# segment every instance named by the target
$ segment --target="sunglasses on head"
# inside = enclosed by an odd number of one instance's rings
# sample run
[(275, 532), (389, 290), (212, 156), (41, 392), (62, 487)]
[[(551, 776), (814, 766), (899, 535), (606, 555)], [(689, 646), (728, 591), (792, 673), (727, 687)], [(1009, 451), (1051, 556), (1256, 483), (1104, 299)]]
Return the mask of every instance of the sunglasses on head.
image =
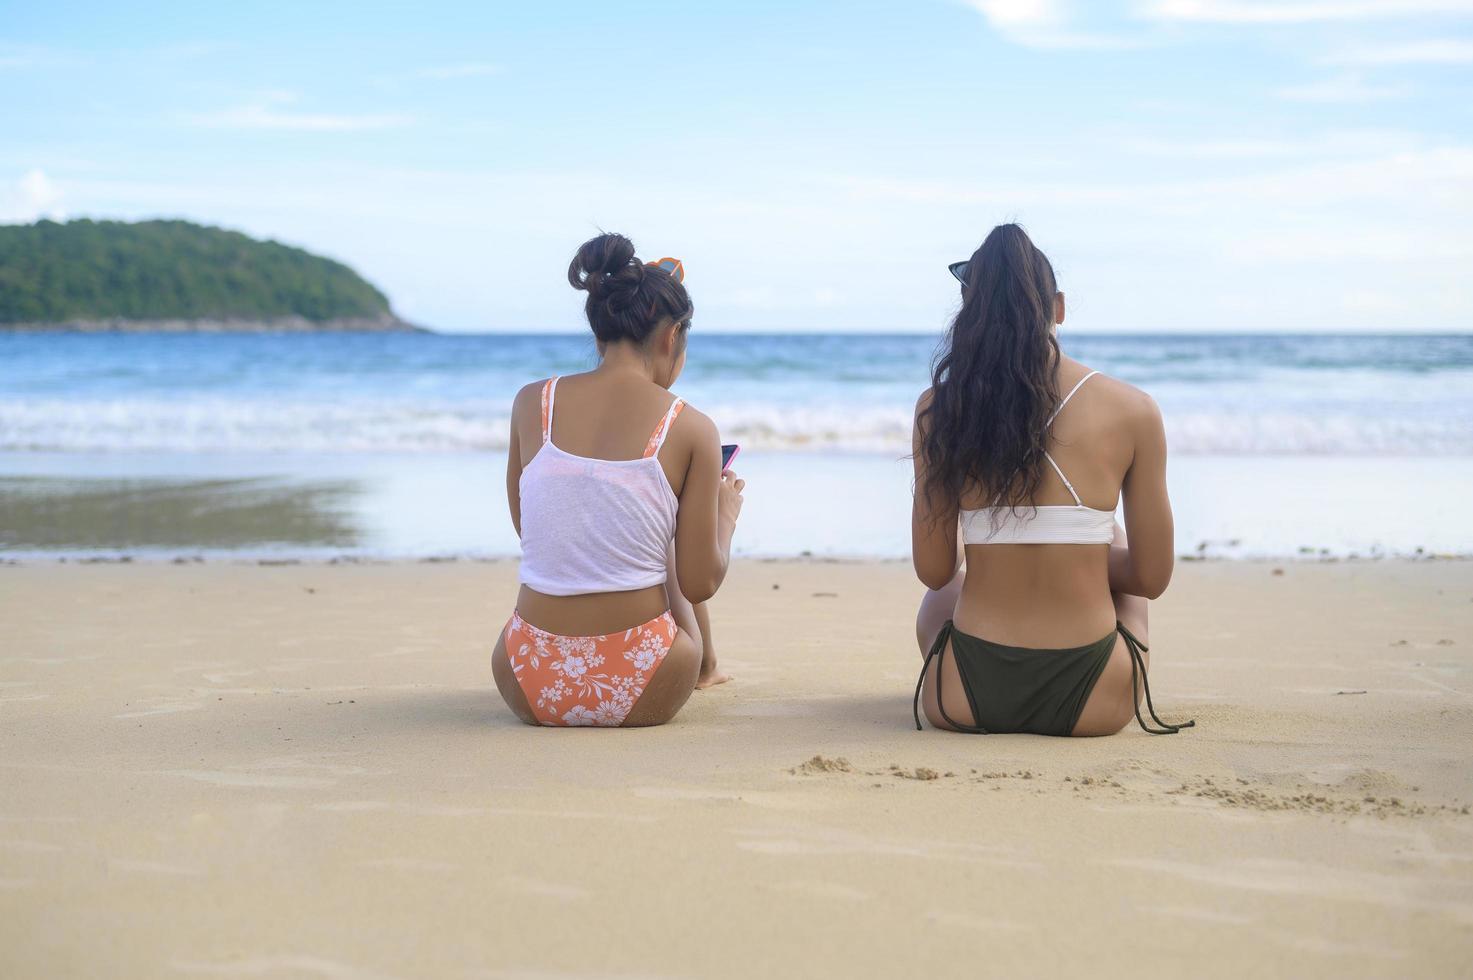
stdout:
[(646, 263), (647, 266), (659, 268), (669, 273), (678, 282), (683, 283), (685, 272), (682, 261), (671, 257), (664, 257), (658, 260)]
[(951, 273), (963, 286), (967, 286), (967, 276), (969, 260), (964, 260), (949, 264), (948, 269)]

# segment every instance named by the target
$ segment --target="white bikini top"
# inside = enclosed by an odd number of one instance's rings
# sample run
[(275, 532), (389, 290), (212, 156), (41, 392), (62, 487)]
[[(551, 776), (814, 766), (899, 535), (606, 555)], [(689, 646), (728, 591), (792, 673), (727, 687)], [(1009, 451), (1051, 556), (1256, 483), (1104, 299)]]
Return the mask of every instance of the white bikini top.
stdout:
[[(1030, 512), (1004, 507), (991, 507), (960, 511), (963, 542), (968, 544), (1110, 544), (1114, 538), (1114, 511), (1097, 509), (1086, 506), (1053, 457), (1045, 450), (1044, 455), (1075, 501), (1074, 505), (1039, 505)], [(1097, 371), (1091, 371), (1068, 392), (1046, 423), (1046, 431), (1068, 402)]]
[(519, 483), (522, 560), (520, 566), (520, 582), (545, 595), (562, 596), (635, 590), (666, 583), (668, 551), (675, 533), (678, 504), (657, 455), (684, 402), (677, 397), (651, 435), (641, 459), (606, 460), (569, 454), (552, 443), (552, 421), (557, 377), (544, 384), (542, 395), (542, 446), (522, 471)]

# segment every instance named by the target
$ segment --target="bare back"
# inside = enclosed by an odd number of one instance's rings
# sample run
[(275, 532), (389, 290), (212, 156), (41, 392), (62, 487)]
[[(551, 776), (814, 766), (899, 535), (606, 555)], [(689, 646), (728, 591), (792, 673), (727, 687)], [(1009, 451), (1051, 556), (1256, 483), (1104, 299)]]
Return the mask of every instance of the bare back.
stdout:
[[(1111, 548), (1106, 544), (971, 544), (965, 546), (966, 575), (954, 616), (958, 629), (999, 643), (1025, 647), (1066, 648), (1094, 641), (1114, 628), (1117, 613), (1112, 599)], [(1059, 414), (1050, 429), (1048, 451), (1071, 482), (1084, 506), (1114, 512), (1123, 495), (1131, 552), (1139, 552), (1149, 568), (1158, 568), (1164, 559), (1169, 576), (1172, 528), (1165, 486), (1165, 448), (1155, 404), (1137, 388), (1099, 374), (1079, 390)], [(932, 553), (933, 577), (942, 582), (946, 561), (954, 570), (957, 556), (956, 515), (939, 514), (936, 532), (914, 527), (918, 572), (922, 569), (923, 549)], [(1040, 488), (1030, 505), (1074, 505), (1075, 501), (1057, 472), (1045, 465)], [(1058, 390), (1067, 391), (1091, 372), (1085, 366), (1065, 357), (1058, 368)], [(991, 502), (975, 497), (959, 500), (956, 511), (986, 508)], [(918, 512), (924, 495), (917, 493)]]

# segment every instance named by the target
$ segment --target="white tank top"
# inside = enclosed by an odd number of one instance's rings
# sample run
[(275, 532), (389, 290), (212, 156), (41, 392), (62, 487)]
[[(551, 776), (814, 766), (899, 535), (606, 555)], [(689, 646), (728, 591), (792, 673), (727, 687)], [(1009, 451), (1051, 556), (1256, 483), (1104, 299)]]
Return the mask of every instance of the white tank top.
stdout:
[(565, 453), (551, 441), (556, 377), (545, 383), (542, 393), (542, 444), (520, 476), (521, 548), (520, 582), (543, 594), (559, 596), (638, 590), (666, 582), (667, 558), (675, 532), (678, 503), (657, 456), (672, 423), (685, 404), (677, 397), (650, 437), (642, 458), (630, 460), (604, 460)]
[[(1039, 505), (1030, 512), (1003, 507), (991, 507), (961, 511), (960, 517), (964, 544), (1110, 544), (1114, 538), (1114, 510), (1101, 510), (1085, 506), (1075, 489), (1052, 456), (1045, 450), (1045, 457), (1075, 500), (1075, 505)], [(1084, 384), (1099, 372), (1091, 371), (1070, 390), (1047, 421), (1046, 428), (1052, 424), (1067, 403)]]

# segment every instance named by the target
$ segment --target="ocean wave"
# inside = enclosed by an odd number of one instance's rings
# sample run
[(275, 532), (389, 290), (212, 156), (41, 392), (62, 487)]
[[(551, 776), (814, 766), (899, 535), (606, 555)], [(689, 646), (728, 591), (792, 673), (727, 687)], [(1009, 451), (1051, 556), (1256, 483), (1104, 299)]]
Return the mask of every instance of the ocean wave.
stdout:
[[(322, 452), (326, 453), (495, 452), (507, 447), (509, 418), (499, 405), (348, 401), (333, 402), (245, 399), (129, 399), (105, 400), (32, 399), (0, 402), (0, 450), (83, 452)], [(1473, 455), (1473, 425), (1465, 415), (1389, 414), (1370, 405), (1362, 412), (1293, 409), (1172, 412), (1167, 405), (1168, 440), (1173, 453), (1193, 455)], [(907, 453), (910, 445), (911, 408), (903, 405), (843, 404), (773, 406), (717, 404), (702, 407), (717, 423), (724, 439), (754, 450)]]

